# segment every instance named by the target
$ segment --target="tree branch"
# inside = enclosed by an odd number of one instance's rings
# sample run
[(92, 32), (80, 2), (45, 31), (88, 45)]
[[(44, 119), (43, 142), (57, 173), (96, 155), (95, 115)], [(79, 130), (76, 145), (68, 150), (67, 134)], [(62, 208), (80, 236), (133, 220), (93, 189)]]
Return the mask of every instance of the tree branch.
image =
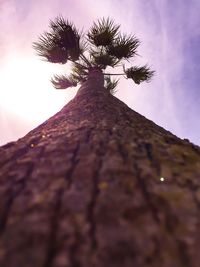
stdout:
[(83, 68), (88, 69), (86, 67), (79, 63), (70, 59), (68, 60), (78, 65)]
[(86, 64), (87, 62), (88, 66), (92, 67), (90, 66), (92, 66), (90, 62), (88, 60), (84, 55), (83, 52), (80, 56), (85, 62)]
[(120, 74), (114, 73), (103, 73), (103, 75), (124, 75), (125, 77), (125, 74), (123, 73), (118, 73)]

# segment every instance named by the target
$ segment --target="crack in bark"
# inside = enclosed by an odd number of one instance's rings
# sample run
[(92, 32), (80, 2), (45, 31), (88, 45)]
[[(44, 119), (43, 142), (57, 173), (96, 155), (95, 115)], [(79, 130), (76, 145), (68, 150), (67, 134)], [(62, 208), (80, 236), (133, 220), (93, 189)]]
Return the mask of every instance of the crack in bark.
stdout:
[(165, 217), (165, 226), (168, 232), (174, 240), (177, 247), (178, 252), (179, 254), (179, 258), (183, 267), (192, 267), (191, 265), (190, 258), (188, 254), (187, 248), (186, 244), (182, 241), (176, 238), (175, 235), (176, 234), (174, 230), (172, 225), (171, 220), (174, 216), (168, 211), (167, 213), (166, 209), (164, 209)]
[(33, 170), (34, 166), (32, 162), (23, 178), (17, 183), (21, 185), (15, 191), (15, 183), (13, 184), (11, 180), (11, 184), (10, 187), (8, 190), (6, 194), (6, 200), (5, 202), (3, 211), (1, 215), (0, 222), (0, 235), (2, 234), (6, 227), (7, 222), (12, 206), (14, 201), (26, 187), (26, 182), (28, 178), (31, 174)]
[[(145, 263), (149, 265), (147, 266), (153, 266), (151, 265), (155, 263), (155, 259), (157, 259), (158, 261), (161, 261), (160, 245), (160, 243), (157, 237), (156, 236), (152, 236), (152, 241), (154, 245), (154, 248), (151, 254), (152, 255), (148, 255), (145, 260)], [(158, 260), (158, 257), (160, 259)]]
[(74, 236), (75, 239), (74, 243), (70, 246), (69, 250), (70, 266), (73, 267), (80, 267), (80, 264), (78, 260), (77, 259), (78, 257), (76, 256), (78, 248), (79, 248), (80, 242), (79, 243), (80, 239), (80, 236), (81, 238), (78, 227), (76, 226), (76, 222), (74, 222), (75, 227)]
[[(60, 213), (62, 206), (62, 201), (63, 195), (65, 190), (69, 190), (73, 181), (72, 179), (73, 173), (79, 161), (77, 158), (78, 153), (80, 149), (80, 142), (77, 142), (70, 161), (71, 161), (70, 167), (65, 176), (65, 178), (67, 182), (67, 184), (65, 188), (61, 188), (58, 190), (55, 198), (56, 200), (54, 208), (54, 212), (52, 216), (50, 227), (49, 244), (47, 248), (47, 250), (46, 259), (44, 264), (43, 267), (51, 267), (53, 264), (54, 259), (57, 253), (56, 241), (59, 229), (59, 221)], [(69, 256), (71, 260), (72, 265), (70, 266), (74, 267), (78, 267), (75, 257), (76, 251), (78, 247), (78, 243), (79, 237), (77, 234), (75, 240), (69, 251)]]
[(86, 133), (86, 137), (85, 142), (88, 143), (89, 143), (89, 142), (93, 128), (90, 128)]
[[(80, 265), (76, 257), (77, 251), (80, 245), (80, 234), (75, 222), (74, 221), (75, 235), (75, 239), (73, 243), (70, 247), (69, 249), (69, 253), (70, 263), (72, 267), (79, 267)], [(73, 173), (79, 161), (77, 158), (80, 148), (80, 142), (78, 142), (74, 150), (71, 160), (71, 167), (67, 173), (66, 176), (67, 181), (68, 179), (68, 184), (66, 190), (70, 190), (69, 189), (71, 186), (73, 181), (72, 178)], [(86, 132), (86, 136), (84, 142), (87, 143), (88, 143), (91, 135), (92, 129), (90, 129)], [(46, 266), (44, 267), (48, 267), (50, 266)]]
[(121, 156), (122, 156), (123, 162), (124, 164), (127, 163), (128, 156), (127, 152), (125, 152), (122, 145), (118, 139), (117, 146), (118, 144), (118, 150)]
[(55, 204), (53, 210), (53, 212), (50, 225), (50, 232), (49, 237), (47, 250), (46, 257), (43, 267), (51, 267), (53, 263), (54, 258), (57, 252), (57, 237), (59, 225), (59, 220), (62, 204), (62, 199), (64, 191), (63, 187), (56, 191), (55, 198)]
[[(94, 215), (95, 207), (97, 202), (97, 198), (99, 193), (98, 183), (99, 179), (99, 170), (97, 170), (94, 172), (93, 181), (93, 188), (91, 200), (88, 206), (87, 217), (87, 221), (88, 221), (90, 225), (89, 234), (91, 242), (91, 249), (94, 250), (97, 248), (97, 242), (95, 234), (96, 230), (96, 223), (94, 219)], [(98, 165), (99, 169), (101, 168), (102, 164), (102, 160), (100, 160)]]
[(151, 143), (149, 143), (145, 142), (144, 144), (144, 148), (146, 151), (147, 156), (152, 165), (152, 166), (157, 172), (158, 176), (160, 176), (161, 172), (161, 170), (160, 165), (158, 161), (155, 157), (153, 151), (153, 147)]
[(66, 174), (66, 177), (65, 175), (67, 182), (68, 180), (68, 189), (70, 188), (72, 181), (72, 176), (77, 164), (78, 164), (79, 160), (77, 158), (78, 152), (80, 148), (80, 144), (79, 141), (76, 145), (76, 146), (74, 150), (71, 158), (71, 162), (70, 167)]
[[(105, 144), (107, 144), (107, 141), (105, 137), (103, 144), (101, 141), (99, 144), (101, 149), (98, 154), (99, 161), (95, 171), (92, 179), (93, 181), (93, 190), (91, 194), (91, 200), (89, 204), (88, 203), (87, 216), (87, 221), (88, 221), (90, 226), (89, 231), (88, 233), (91, 241), (91, 250), (94, 251), (97, 249), (98, 243), (97, 245), (96, 232), (96, 222), (94, 218), (95, 207), (96, 207), (98, 196), (100, 191), (98, 186), (99, 182), (100, 171), (103, 163), (103, 158), (105, 154), (106, 150), (105, 148)], [(109, 134), (108, 137), (109, 139)]]
[[(78, 249), (80, 245), (80, 235), (77, 225), (76, 227), (76, 222), (74, 222), (74, 237), (75, 239), (72, 245), (70, 246), (69, 251), (70, 266), (73, 267), (80, 267), (80, 263), (78, 261), (76, 256)], [(77, 156), (80, 149), (80, 143), (78, 143), (74, 151), (73, 158), (72, 156), (71, 163), (72, 161), (71, 166), (72, 166), (67, 175), (67, 176), (70, 175), (69, 179), (68, 177), (69, 182), (67, 190), (68, 189), (69, 189), (73, 181), (72, 180), (72, 175), (79, 160), (77, 160)], [(91, 129), (89, 129), (86, 133), (85, 143), (88, 143), (91, 135)]]
[(150, 193), (148, 192), (147, 187), (145, 183), (140, 174), (140, 171), (136, 163), (134, 163), (134, 168), (136, 173), (136, 177), (138, 182), (139, 187), (143, 195), (145, 200), (146, 200), (147, 205), (149, 208), (149, 209), (151, 212), (153, 218), (157, 225), (158, 224), (160, 223), (160, 220), (157, 213), (157, 209), (152, 202)]
[(178, 239), (174, 240), (177, 242), (178, 251), (180, 256), (180, 261), (181, 259), (182, 266), (187, 267), (192, 267), (190, 260), (190, 258), (188, 254), (186, 246), (183, 241), (177, 240)]

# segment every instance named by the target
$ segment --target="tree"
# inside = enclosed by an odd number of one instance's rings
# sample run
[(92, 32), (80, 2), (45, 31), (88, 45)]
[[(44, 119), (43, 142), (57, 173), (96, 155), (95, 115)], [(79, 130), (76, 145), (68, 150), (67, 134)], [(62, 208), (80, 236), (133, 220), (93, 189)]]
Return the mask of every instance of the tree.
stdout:
[(81, 86), (77, 94), (61, 111), (19, 140), (0, 147), (0, 266), (7, 267), (89, 267), (122, 267), (158, 267), (198, 267), (200, 259), (199, 250), (200, 239), (199, 230), (200, 219), (199, 215), (200, 197), (200, 148), (192, 144), (187, 140), (182, 140), (132, 110), (103, 87), (105, 81), (94, 71), (90, 71), (87, 79)]
[[(88, 75), (93, 71), (99, 71), (99, 75), (103, 75), (105, 83), (103, 86), (113, 93), (118, 82), (118, 80), (111, 80), (110, 75), (123, 75), (128, 79), (132, 79), (137, 85), (144, 81), (149, 82), (154, 73), (147, 65), (140, 67), (135, 66), (127, 68), (123, 65), (124, 60), (128, 61), (135, 56), (140, 42), (135, 36), (128, 36), (119, 32), (119, 25), (115, 25), (114, 21), (110, 19), (102, 19), (97, 21), (86, 34), (79, 33), (73, 23), (65, 20), (61, 16), (50, 22), (50, 31), (45, 33), (39, 37), (39, 41), (34, 43), (33, 46), (41, 57), (49, 62), (55, 63), (64, 64), (71, 60), (72, 64), (72, 73), (68, 78), (64, 75), (56, 75), (51, 79), (52, 83), (56, 89), (65, 89), (74, 86), (87, 80)], [(123, 66), (123, 73), (105, 73), (107, 67), (116, 67), (119, 66)]]
[(199, 251), (200, 237), (199, 232), (200, 178), (200, 148), (190, 143), (186, 140), (182, 140), (132, 110), (102, 87), (86, 88), (91, 81), (86, 81), (84, 90), (80, 90), (74, 99), (59, 112), (51, 118), (19, 140), (0, 147), (0, 266), (7, 267), (19, 266), (24, 267), (70, 267), (74, 266), (85, 267), (91, 266), (100, 267), (127, 267), (131, 266), (144, 267), (173, 267), (198, 267), (200, 259)]

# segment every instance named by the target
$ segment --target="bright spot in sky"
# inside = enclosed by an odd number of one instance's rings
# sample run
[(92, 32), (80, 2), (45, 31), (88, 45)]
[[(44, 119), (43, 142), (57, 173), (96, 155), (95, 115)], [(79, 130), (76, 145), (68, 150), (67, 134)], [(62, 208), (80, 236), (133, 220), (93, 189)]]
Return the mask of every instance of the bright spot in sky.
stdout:
[(0, 93), (0, 105), (6, 108), (10, 112), (14, 114), (24, 120), (28, 121), (32, 121), (41, 122), (45, 119), (54, 114), (66, 103), (66, 91), (58, 91), (51, 86), (50, 78), (55, 74), (61, 72), (61, 68), (49, 63), (43, 62), (37, 57), (26, 57), (14, 55), (9, 55), (9, 60), (7, 60), (8, 63), (5, 62), (3, 67), (0, 72), (0, 84), (1, 88)]
[(160, 180), (162, 182), (164, 182), (165, 178), (163, 177), (161, 177)]

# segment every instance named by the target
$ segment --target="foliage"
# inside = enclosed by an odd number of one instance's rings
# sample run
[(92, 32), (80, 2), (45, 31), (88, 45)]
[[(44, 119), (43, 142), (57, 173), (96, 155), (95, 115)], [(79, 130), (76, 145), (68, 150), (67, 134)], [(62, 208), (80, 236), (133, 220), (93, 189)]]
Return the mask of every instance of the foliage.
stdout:
[(81, 51), (79, 44), (80, 35), (73, 24), (65, 20), (61, 17), (57, 17), (54, 21), (50, 21), (50, 32), (44, 32), (44, 34), (39, 37), (39, 41), (33, 43), (33, 46), (38, 53), (38, 55), (44, 58), (48, 61), (54, 63), (58, 63), (65, 64), (69, 60), (75, 61), (79, 59)]
[(112, 45), (113, 42), (118, 33), (119, 25), (115, 25), (113, 20), (103, 18), (102, 20), (98, 20), (97, 23), (94, 23), (87, 35), (90, 43), (98, 47), (99, 46), (105, 46)]
[(116, 92), (116, 87), (119, 81), (119, 79), (115, 79), (111, 80), (110, 76), (108, 74), (107, 77), (106, 75), (104, 79), (105, 81), (105, 85), (104, 85), (107, 90), (109, 90), (110, 93), (113, 94)]
[(144, 81), (149, 82), (151, 79), (154, 73), (154, 71), (151, 71), (149, 67), (146, 64), (145, 66), (139, 67), (132, 67), (125, 70), (125, 71), (127, 78), (131, 78), (136, 84), (139, 84)]
[(137, 85), (144, 81), (149, 82), (155, 71), (151, 71), (147, 65), (140, 67), (134, 66), (126, 69), (123, 66), (123, 73), (118, 74), (106, 73), (105, 71), (107, 67), (116, 67), (124, 60), (129, 60), (137, 55), (137, 49), (140, 43), (136, 37), (131, 35), (122, 35), (119, 31), (120, 26), (115, 24), (114, 21), (109, 18), (103, 18), (94, 23), (93, 25), (86, 34), (80, 33), (76, 28), (74, 24), (65, 20), (61, 15), (53, 21), (51, 21), (49, 26), (50, 30), (39, 36), (38, 42), (34, 42), (33, 46), (39, 56), (48, 62), (55, 63), (64, 64), (71, 60), (72, 64), (72, 70), (71, 74), (68, 78), (64, 75), (56, 75), (50, 80), (56, 89), (64, 89), (72, 86), (76, 86), (78, 83), (86, 81), (89, 73), (93, 68), (102, 70), (105, 80), (105, 87), (113, 94), (118, 83), (118, 79), (111, 80), (110, 75), (123, 75), (124, 77), (132, 79)]
[(95, 65), (101, 69), (106, 69), (107, 66), (115, 67), (116, 66), (118, 62), (117, 58), (113, 56), (106, 52), (102, 49), (101, 51), (94, 51), (92, 52), (91, 50), (91, 58), (92, 58), (91, 62)]
[(69, 78), (63, 75), (59, 76), (60, 75), (55, 75), (51, 80), (52, 83), (56, 89), (65, 89), (69, 87), (72, 87), (77, 85), (76, 81), (75, 80), (74, 81), (72, 77), (70, 78), (69, 76)]
[(124, 36), (120, 36), (114, 40), (114, 41), (107, 49), (109, 54), (121, 60), (123, 58), (127, 59), (132, 57), (136, 54), (136, 50), (139, 45), (139, 40), (133, 36), (128, 36), (128, 38), (125, 34)]

